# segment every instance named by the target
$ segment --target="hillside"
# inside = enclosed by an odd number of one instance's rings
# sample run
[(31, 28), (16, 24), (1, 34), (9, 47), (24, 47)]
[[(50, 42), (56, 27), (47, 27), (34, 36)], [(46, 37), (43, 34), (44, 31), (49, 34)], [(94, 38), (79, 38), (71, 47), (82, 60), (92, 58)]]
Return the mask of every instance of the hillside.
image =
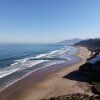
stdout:
[(65, 45), (72, 45), (81, 41), (81, 39), (75, 38), (76, 39), (65, 40), (58, 43), (58, 44)]
[(100, 38), (96, 39), (94, 39), (84, 40), (74, 44), (76, 46), (84, 46), (90, 48), (100, 48)]

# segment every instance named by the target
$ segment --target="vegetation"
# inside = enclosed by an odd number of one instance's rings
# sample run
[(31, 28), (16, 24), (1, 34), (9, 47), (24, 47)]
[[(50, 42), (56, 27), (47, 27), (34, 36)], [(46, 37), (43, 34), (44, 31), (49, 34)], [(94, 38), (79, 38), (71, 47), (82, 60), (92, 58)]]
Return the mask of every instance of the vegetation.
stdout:
[(56, 97), (52, 97), (48, 99), (41, 99), (44, 100), (100, 100), (100, 96), (96, 96), (94, 95), (90, 96), (87, 94), (75, 93), (77, 94), (70, 94), (62, 96)]
[(100, 96), (100, 60), (99, 60), (96, 62), (94, 63), (96, 64), (92, 64), (88, 62), (90, 60), (96, 57), (100, 52), (100, 50), (94, 50), (91, 52), (95, 52), (94, 53), (87, 61), (84, 65), (80, 66), (79, 70), (80, 74), (85, 76), (89, 78), (88, 79), (91, 85), (92, 84), (93, 85), (92, 90), (95, 94), (99, 94)]
[(90, 39), (81, 41), (73, 45), (78, 46), (84, 46), (89, 48), (90, 49), (95, 49), (93, 50), (98, 49), (100, 49), (100, 38), (96, 39)]

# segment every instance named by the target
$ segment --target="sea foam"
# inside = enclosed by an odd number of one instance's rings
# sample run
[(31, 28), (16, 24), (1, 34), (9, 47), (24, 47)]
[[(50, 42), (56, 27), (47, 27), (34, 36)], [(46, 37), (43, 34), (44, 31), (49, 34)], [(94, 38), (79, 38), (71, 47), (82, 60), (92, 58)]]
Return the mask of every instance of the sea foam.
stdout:
[[(9, 66), (6, 68), (4, 68), (0, 69), (0, 78), (2, 78), (15, 72), (18, 71), (30, 68), (42, 63), (46, 63), (50, 61), (50, 64), (46, 65), (48, 66), (49, 65), (58, 64), (62, 62), (65, 62), (63, 61), (54, 61), (58, 59), (56, 59), (53, 61), (48, 60), (48, 58), (54, 58), (52, 59), (57, 58), (63, 58), (67, 60), (71, 60), (71, 58), (66, 58), (67, 53), (71, 51), (73, 49), (70, 47), (66, 46), (63, 48), (58, 50), (52, 51), (48, 53), (42, 54), (40, 54), (35, 57), (31, 57), (17, 60), (13, 61), (15, 62), (13, 63)], [(39, 69), (43, 68), (45, 67), (40, 67), (42, 68), (35, 69), (35, 71)], [(37, 59), (41, 58), (42, 59), (38, 60)], [(44, 59), (45, 57), (45, 61)], [(35, 60), (32, 60), (33, 59)]]

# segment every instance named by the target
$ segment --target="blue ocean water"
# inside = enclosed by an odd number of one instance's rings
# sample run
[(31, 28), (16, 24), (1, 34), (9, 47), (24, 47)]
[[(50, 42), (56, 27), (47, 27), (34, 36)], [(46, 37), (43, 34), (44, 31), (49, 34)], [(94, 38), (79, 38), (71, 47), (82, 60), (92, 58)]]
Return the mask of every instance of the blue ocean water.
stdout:
[(35, 71), (52, 66), (52, 65), (64, 63), (69, 61), (73, 59), (73, 57), (76, 53), (77, 52), (77, 48), (71, 46), (67, 46), (54, 44), (0, 44), (0, 89), (1, 91), (4, 87), (18, 79), (22, 78), (25, 75), (31, 72), (31, 71)]
[(47, 53), (53, 50), (54, 50), (62, 48), (62, 46), (55, 45), (45, 44), (1, 44), (0, 47), (0, 68), (3, 68), (9, 66), (10, 64), (14, 63), (15, 60), (21, 59), (27, 57), (31, 57), (32, 55), (32, 57), (37, 55)]

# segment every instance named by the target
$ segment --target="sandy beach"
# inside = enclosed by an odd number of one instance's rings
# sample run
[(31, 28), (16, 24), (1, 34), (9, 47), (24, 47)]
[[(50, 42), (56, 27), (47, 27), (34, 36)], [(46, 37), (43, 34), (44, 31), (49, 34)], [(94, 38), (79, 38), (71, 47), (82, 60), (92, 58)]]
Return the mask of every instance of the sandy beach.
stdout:
[[(80, 62), (72, 65), (68, 66), (67, 67), (57, 71), (58, 72), (53, 73), (49, 75), (47, 74), (43, 80), (37, 81), (39, 80), (39, 76), (38, 78), (34, 80), (35, 75), (34, 73), (34, 76), (30, 75), (26, 78), (22, 80), (21, 81), (16, 83), (16, 85), (13, 85), (7, 88), (7, 89), (0, 93), (0, 100), (39, 100), (44, 98), (48, 98), (53, 96), (57, 96), (69, 94), (76, 93), (83, 93), (87, 91), (83, 88), (78, 85), (82, 83), (77, 81), (78, 80), (73, 80), (66, 78), (63, 77), (66, 75), (67, 75), (72, 72), (78, 69), (80, 65), (84, 64), (86, 60), (89, 56), (92, 53), (85, 48), (83, 47), (78, 47), (79, 49), (79, 53), (77, 55), (81, 60)], [(34, 81), (34, 85), (33, 83)]]

